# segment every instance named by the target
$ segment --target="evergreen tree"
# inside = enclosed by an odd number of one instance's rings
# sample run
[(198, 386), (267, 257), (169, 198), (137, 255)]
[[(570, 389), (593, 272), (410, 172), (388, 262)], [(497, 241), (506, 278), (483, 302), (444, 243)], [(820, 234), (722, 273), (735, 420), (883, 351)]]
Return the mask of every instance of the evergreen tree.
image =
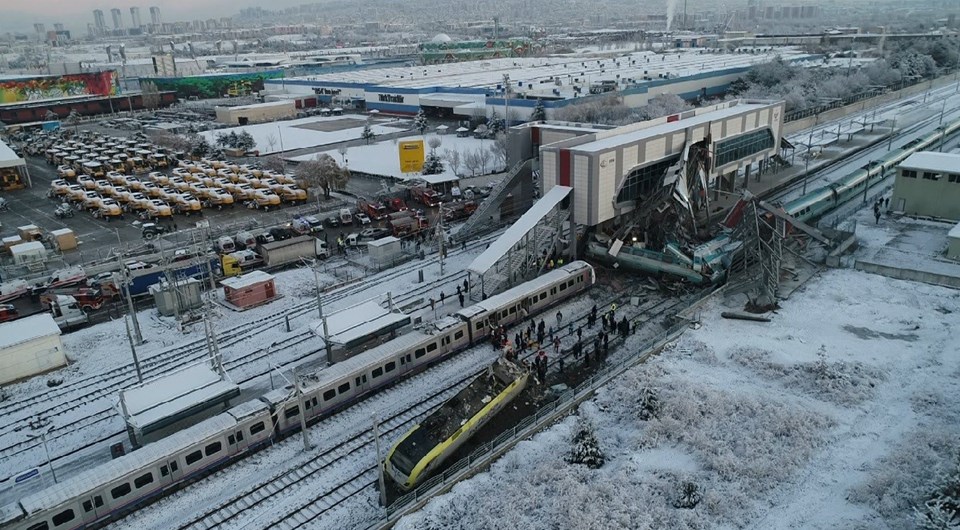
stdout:
[(535, 106), (531, 114), (531, 121), (545, 121), (546, 117), (545, 108), (543, 104), (542, 99), (538, 98)]
[(638, 398), (639, 412), (639, 419), (646, 421), (659, 417), (661, 410), (661, 404), (655, 390), (646, 387), (642, 389)]
[(680, 487), (677, 496), (673, 504), (675, 508), (692, 509), (703, 499), (698, 485), (689, 481), (685, 481), (680, 484)]
[(245, 130), (238, 134), (237, 144), (236, 147), (244, 151), (249, 151), (255, 149), (257, 144), (255, 140), (250, 133)]
[(432, 150), (426, 157), (421, 173), (424, 175), (440, 174), (444, 172), (445, 168), (442, 160), (440, 156), (436, 154), (435, 150)]
[(422, 136), (428, 127), (427, 118), (423, 110), (424, 109), (420, 109), (417, 114), (414, 120), (414, 126), (418, 131)]
[(493, 137), (505, 129), (504, 122), (499, 116), (495, 108), (488, 120), (488, 129)]
[(231, 131), (226, 137), (226, 145), (232, 148), (238, 148), (239, 137), (236, 131)]
[(365, 125), (360, 138), (364, 139), (366, 144), (368, 144), (375, 139), (376, 135), (371, 129), (369, 122), (365, 124)]
[(573, 440), (573, 447), (570, 453), (566, 459), (567, 463), (581, 464), (593, 469), (601, 468), (605, 462), (605, 457), (594, 434), (594, 430), (592, 425), (589, 420), (581, 416), (578, 422)]
[(193, 157), (200, 158), (207, 156), (211, 152), (211, 147), (204, 137), (195, 134), (190, 137), (190, 153)]

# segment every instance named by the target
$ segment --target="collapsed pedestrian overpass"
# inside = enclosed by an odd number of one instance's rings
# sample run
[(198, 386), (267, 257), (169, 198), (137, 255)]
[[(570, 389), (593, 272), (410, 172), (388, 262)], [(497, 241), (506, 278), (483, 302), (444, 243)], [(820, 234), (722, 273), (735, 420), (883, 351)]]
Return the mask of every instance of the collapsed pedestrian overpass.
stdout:
[(576, 248), (572, 230), (570, 203), (572, 188), (565, 186), (555, 186), (528, 210), (495, 241), (471, 263), (467, 270), (469, 277), (469, 296), (471, 300), (479, 301), (537, 276), (549, 265), (551, 259), (570, 261), (575, 260)]

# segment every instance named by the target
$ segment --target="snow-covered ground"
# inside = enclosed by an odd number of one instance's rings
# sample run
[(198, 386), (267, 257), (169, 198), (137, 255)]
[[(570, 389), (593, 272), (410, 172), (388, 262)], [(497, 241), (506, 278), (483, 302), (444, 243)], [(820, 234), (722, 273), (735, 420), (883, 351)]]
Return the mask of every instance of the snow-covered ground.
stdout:
[[(626, 374), (579, 408), (579, 415), (592, 423), (607, 463), (597, 470), (566, 462), (577, 418), (571, 417), (515, 448), (482, 474), (464, 482), (399, 523), (399, 529), (480, 528), (774, 528), (911, 528), (912, 510), (956, 456), (956, 437), (960, 432), (960, 405), (956, 401), (960, 363), (953, 327), (960, 312), (960, 292), (847, 270), (831, 270), (814, 279), (781, 305), (768, 324), (721, 319), (719, 312), (741, 305), (742, 300), (714, 300), (702, 309), (702, 328), (687, 331), (675, 346)], [(695, 484), (701, 498), (694, 508), (675, 508), (682, 482)], [(650, 389), (660, 406), (639, 398), (642, 389)]]
[[(218, 135), (245, 131), (251, 134), (256, 142), (256, 148), (262, 155), (284, 151), (332, 144), (346, 141), (360, 139), (367, 117), (360, 115), (343, 115), (345, 116), (313, 117), (226, 128), (201, 133), (210, 143), (215, 143)], [(371, 130), (378, 135), (387, 134), (405, 130), (409, 127), (409, 121), (396, 120), (391, 118), (371, 118)]]
[[(470, 175), (471, 173), (485, 174), (501, 170), (504, 166), (504, 162), (498, 159), (491, 148), (495, 145), (493, 140), (482, 140), (471, 137), (458, 137), (452, 134), (437, 135), (431, 132), (423, 136), (416, 135), (403, 140), (414, 140), (423, 139), (426, 154), (430, 152), (429, 142), (436, 137), (441, 143), (436, 149), (438, 155), (443, 159), (445, 171), (440, 176)], [(375, 175), (388, 176), (404, 180), (423, 177), (420, 173), (405, 173), (401, 171), (399, 159), (398, 140), (394, 139), (365, 145), (348, 147), (345, 157), (351, 170)], [(486, 163), (481, 167), (477, 167), (475, 172), (468, 168), (465, 162), (466, 156), (474, 153), (484, 153), (487, 158)], [(447, 153), (459, 152), (460, 165), (452, 167)], [(291, 157), (290, 160), (303, 161), (312, 159), (320, 153)], [(335, 150), (325, 152), (341, 163), (344, 158)]]

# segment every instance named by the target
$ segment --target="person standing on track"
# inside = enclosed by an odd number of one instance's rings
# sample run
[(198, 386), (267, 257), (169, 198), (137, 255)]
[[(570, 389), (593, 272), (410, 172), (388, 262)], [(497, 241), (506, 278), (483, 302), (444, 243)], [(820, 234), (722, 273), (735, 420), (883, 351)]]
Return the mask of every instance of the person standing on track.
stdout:
[(558, 310), (556, 314), (557, 326), (558, 329), (560, 329), (563, 317), (562, 311)]

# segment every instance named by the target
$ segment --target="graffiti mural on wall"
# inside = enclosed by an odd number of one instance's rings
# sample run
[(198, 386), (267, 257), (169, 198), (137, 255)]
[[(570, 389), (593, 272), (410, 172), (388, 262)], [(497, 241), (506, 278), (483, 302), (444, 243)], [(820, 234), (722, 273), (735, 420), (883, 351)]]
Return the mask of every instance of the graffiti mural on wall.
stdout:
[(251, 92), (262, 91), (264, 87), (264, 80), (282, 78), (285, 73), (281, 70), (272, 70), (257, 72), (207, 75), (169, 78), (157, 78), (153, 79), (158, 89), (176, 91), (179, 98), (184, 99), (191, 97), (202, 99), (223, 97), (227, 95), (234, 96), (247, 94)]
[(116, 95), (116, 71), (111, 70), (101, 72), (73, 74), (54, 76), (42, 76), (4, 80), (0, 80), (0, 103), (12, 103), (43, 100), (85, 95)]

